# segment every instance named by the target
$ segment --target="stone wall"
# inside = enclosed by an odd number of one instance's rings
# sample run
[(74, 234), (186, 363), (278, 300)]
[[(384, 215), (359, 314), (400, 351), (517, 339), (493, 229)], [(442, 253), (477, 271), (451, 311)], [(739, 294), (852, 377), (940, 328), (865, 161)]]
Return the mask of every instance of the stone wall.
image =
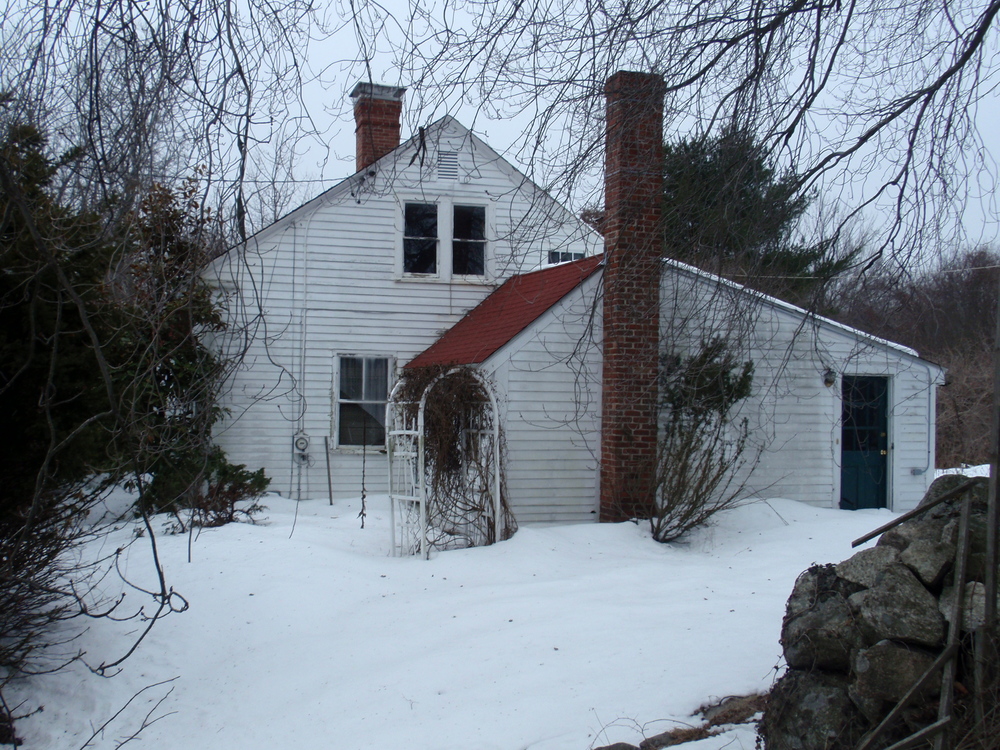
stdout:
[[(859, 552), (838, 565), (813, 566), (798, 577), (787, 605), (780, 638), (788, 668), (773, 688), (759, 732), (768, 750), (852, 750), (866, 733), (878, 724), (943, 651), (955, 596), (955, 563), (961, 500), (970, 492), (973, 498), (962, 632), (969, 633), (982, 623), (985, 603), (986, 517), (987, 479), (978, 479), (962, 496), (945, 502), (883, 534), (876, 546)], [(936, 720), (940, 672), (877, 745), (883, 748)], [(934, 482), (921, 504), (927, 504), (967, 480), (950, 475)], [(967, 651), (959, 656), (959, 683), (966, 679), (964, 667), (972, 662)]]

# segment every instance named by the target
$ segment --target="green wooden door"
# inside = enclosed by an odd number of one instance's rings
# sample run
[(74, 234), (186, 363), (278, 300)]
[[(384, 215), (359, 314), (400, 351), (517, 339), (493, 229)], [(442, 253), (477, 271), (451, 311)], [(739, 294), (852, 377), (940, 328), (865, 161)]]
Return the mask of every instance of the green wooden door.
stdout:
[(879, 508), (887, 507), (888, 429), (888, 379), (884, 377), (866, 376), (843, 376), (842, 456), (841, 483), (841, 509)]

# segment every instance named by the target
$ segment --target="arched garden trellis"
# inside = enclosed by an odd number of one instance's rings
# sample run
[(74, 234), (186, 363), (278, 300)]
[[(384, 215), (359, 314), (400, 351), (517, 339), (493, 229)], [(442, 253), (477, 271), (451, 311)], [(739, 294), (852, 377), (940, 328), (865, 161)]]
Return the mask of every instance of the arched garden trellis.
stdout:
[(432, 548), (443, 549), (486, 545), (508, 537), (513, 530), (513, 521), (503, 500), (502, 443), (498, 403), (489, 382), (473, 368), (457, 367), (443, 371), (407, 372), (394, 387), (387, 406), (386, 428), (393, 549), (395, 555), (422, 555), (426, 560)]

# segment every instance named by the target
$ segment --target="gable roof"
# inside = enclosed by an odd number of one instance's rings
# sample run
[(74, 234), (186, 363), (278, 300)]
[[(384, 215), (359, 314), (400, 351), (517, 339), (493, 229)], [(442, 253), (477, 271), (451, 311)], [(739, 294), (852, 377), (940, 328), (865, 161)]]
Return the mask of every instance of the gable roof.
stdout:
[[(398, 145), (365, 168), (343, 178), (317, 195), (292, 209), (271, 223), (255, 232), (247, 238), (247, 242), (258, 240), (263, 236), (289, 223), (329, 201), (346, 193), (354, 195), (358, 188), (378, 173), (383, 165), (395, 161), (404, 153), (408, 153), (447, 128), (458, 128), (464, 137), (475, 138), (476, 142), (482, 143), (470, 130), (449, 115), (445, 115)], [(240, 247), (245, 243), (237, 243), (231, 247)], [(228, 253), (231, 248), (226, 248), (224, 253)]]
[[(603, 255), (597, 255), (512, 277), (467, 314), (431, 346), (404, 366), (408, 368), (470, 364), (480, 364), (517, 336), (603, 265)], [(663, 270), (692, 276), (704, 283), (720, 285), (754, 296), (762, 303), (852, 336), (869, 344), (890, 349), (942, 371), (939, 366), (921, 358), (915, 350), (816, 314), (792, 304), (759, 292), (738, 283), (666, 257), (663, 261)]]
[(456, 137), (467, 141), (472, 149), (480, 153), (484, 160), (498, 166), (518, 188), (533, 191), (537, 197), (546, 201), (567, 220), (578, 221), (577, 217), (521, 171), (468, 128), (450, 115), (445, 115), (419, 131), (364, 169), (346, 177), (249, 236), (245, 242), (241, 242), (222, 250), (217, 257), (226, 256), (231, 249), (259, 242), (266, 236), (307, 215), (322, 205), (346, 197), (357, 198), (375, 182), (380, 179), (392, 181), (399, 177), (399, 171), (413, 165), (412, 155), (418, 154), (430, 143), (450, 132)]
[(890, 349), (943, 371), (941, 366), (923, 358), (915, 349), (840, 322), (768, 294), (761, 292), (743, 284), (671, 258), (662, 258), (664, 272), (669, 269), (696, 279), (704, 283), (716, 285), (734, 290), (740, 293), (750, 295), (763, 304), (790, 314), (801, 319), (811, 321), (828, 329), (849, 335), (869, 345)]
[(405, 368), (441, 365), (479, 364), (505, 345), (597, 270), (603, 264), (603, 255), (597, 255), (512, 277), (468, 313), (430, 347), (406, 364)]

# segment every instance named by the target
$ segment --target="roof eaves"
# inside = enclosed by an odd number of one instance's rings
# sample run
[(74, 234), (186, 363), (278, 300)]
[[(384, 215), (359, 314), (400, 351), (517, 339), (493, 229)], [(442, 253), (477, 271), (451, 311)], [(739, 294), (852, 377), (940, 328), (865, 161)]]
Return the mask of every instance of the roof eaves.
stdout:
[[(418, 132), (367, 167), (348, 176), (280, 217), (270, 224), (249, 236), (244, 242), (237, 243), (220, 252), (217, 257), (221, 257), (229, 253), (233, 248), (237, 248), (253, 241), (260, 241), (263, 235), (291, 222), (296, 218), (336, 196), (354, 188), (360, 182), (378, 172), (385, 163), (394, 162), (408, 149), (418, 147), (422, 136)], [(467, 128), (449, 115), (445, 115), (423, 129), (423, 137), (425, 141), (428, 135), (449, 125), (455, 125), (475, 137)]]
[[(502, 349), (598, 270), (603, 266), (603, 256), (591, 256), (585, 259), (560, 264), (513, 276), (468, 312), (436, 341), (404, 366), (406, 368), (434, 365), (467, 364), (481, 364)], [(539, 274), (551, 274), (561, 267), (568, 267), (573, 265), (581, 269), (581, 273), (575, 279), (571, 276), (563, 281), (566, 285), (557, 296), (551, 298), (522, 318), (517, 313), (525, 314), (517, 307), (507, 308), (506, 301), (523, 292), (515, 286), (523, 287)], [(502, 316), (509, 311), (514, 323), (496, 338), (481, 341), (475, 352), (462, 343), (468, 328), (479, 323), (479, 318), (488, 313), (495, 313)], [(499, 304), (501, 308), (495, 312), (491, 308)], [(461, 360), (453, 359), (460, 353)], [(453, 355), (451, 348), (458, 350)]]
[(671, 258), (663, 258), (664, 265), (671, 266), (677, 271), (699, 278), (704, 281), (720, 285), (755, 297), (772, 307), (800, 316), (812, 319), (826, 327), (846, 333), (875, 345), (896, 350), (898, 352), (931, 364), (935, 364), (922, 358), (916, 350), (893, 341), (879, 337), (821, 315), (731, 280)]

